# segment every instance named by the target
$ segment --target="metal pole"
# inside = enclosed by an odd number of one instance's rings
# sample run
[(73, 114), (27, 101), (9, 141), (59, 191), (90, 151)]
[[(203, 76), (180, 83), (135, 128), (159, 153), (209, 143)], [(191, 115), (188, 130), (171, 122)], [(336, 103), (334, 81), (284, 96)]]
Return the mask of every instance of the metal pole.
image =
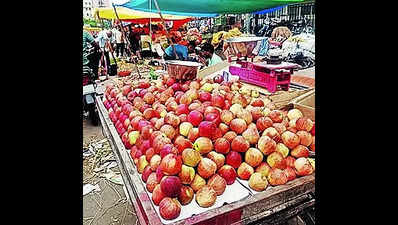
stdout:
[(176, 55), (176, 50), (174, 44), (166, 27), (166, 25), (161, 13), (160, 9), (158, 5), (157, 0), (154, 0), (154, 2), (159, 14), (163, 25), (166, 31), (166, 34), (169, 41), (170, 42), (173, 49), (173, 51), (178, 61), (179, 58), (177, 54)]
[[(114, 4), (112, 2), (113, 9), (114, 7), (115, 14), (119, 22), (119, 25), (122, 31), (124, 36), (128, 43), (128, 46), (130, 46), (130, 43), (127, 37), (123, 28), (122, 23), (119, 17), (116, 9)], [(139, 76), (139, 79), (141, 79), (141, 75), (139, 71), (138, 67), (135, 63), (133, 59), (132, 62), (133, 60), (133, 65), (134, 65)], [(129, 47), (128, 48), (129, 51), (131, 56), (132, 56), (132, 53)]]

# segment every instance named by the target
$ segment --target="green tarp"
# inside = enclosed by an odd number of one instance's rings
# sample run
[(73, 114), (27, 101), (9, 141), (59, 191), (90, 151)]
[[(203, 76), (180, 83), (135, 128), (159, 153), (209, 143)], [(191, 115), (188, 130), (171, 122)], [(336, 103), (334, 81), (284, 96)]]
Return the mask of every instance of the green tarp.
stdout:
[[(217, 14), (239, 14), (256, 12), (261, 10), (294, 3), (299, 3), (309, 1), (307, 0), (157, 0), (159, 7), (163, 13), (178, 15), (197, 16), (214, 16)], [(136, 10), (145, 11), (157, 12), (154, 0), (130, 0), (130, 1), (121, 5), (122, 6)], [(149, 5), (149, 1), (151, 1), (151, 8)]]

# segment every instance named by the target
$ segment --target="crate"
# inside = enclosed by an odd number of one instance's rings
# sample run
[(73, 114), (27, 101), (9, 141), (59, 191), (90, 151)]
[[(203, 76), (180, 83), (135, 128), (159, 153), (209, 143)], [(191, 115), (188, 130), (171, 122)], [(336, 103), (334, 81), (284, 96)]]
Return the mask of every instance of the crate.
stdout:
[(246, 64), (247, 68), (242, 67), (230, 66), (229, 72), (234, 75), (238, 75), (242, 81), (260, 86), (266, 88), (269, 92), (273, 93), (280, 89), (288, 92), (290, 86), (291, 74), (290, 72), (280, 71), (275, 71), (274, 75), (265, 72), (261, 72), (256, 70), (250, 69), (250, 64)]
[(314, 89), (303, 95), (299, 96), (291, 101), (289, 104), (289, 107), (290, 109), (294, 108), (298, 109), (302, 112), (304, 116), (309, 118), (313, 121), (315, 121), (315, 89)]

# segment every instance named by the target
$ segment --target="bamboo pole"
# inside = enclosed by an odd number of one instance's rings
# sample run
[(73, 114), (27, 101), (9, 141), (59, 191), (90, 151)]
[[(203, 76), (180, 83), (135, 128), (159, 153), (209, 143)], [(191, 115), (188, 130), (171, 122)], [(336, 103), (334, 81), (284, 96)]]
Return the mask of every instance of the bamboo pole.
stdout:
[[(128, 49), (130, 53), (131, 57), (133, 55), (130, 49), (131, 44), (128, 39), (123, 28), (122, 23), (122, 22), (119, 17), (116, 9), (114, 4), (112, 2), (113, 9), (114, 7), (115, 14), (118, 20), (120, 28), (121, 28), (123, 35), (128, 44)], [(131, 60), (133, 61), (133, 65), (134, 65), (139, 76), (139, 79), (141, 79), (141, 75), (139, 71), (138, 67), (134, 61), (135, 60)]]

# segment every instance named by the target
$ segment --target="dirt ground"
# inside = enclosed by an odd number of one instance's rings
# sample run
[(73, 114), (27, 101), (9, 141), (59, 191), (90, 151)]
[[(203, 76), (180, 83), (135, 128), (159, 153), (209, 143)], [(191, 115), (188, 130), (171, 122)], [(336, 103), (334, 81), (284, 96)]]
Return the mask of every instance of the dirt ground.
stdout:
[[(104, 178), (100, 177), (93, 172), (94, 157), (87, 157), (83, 162), (83, 185), (89, 183), (93, 185), (98, 184), (101, 190), (100, 192), (93, 191), (83, 197), (83, 225), (132, 225), (137, 224), (137, 219), (133, 207), (125, 195), (122, 185), (115, 184)], [(101, 126), (92, 126), (89, 122), (84, 120), (83, 123), (83, 145), (87, 144), (91, 139), (102, 140), (103, 138)], [(111, 169), (116, 172), (119, 170), (117, 166)]]

